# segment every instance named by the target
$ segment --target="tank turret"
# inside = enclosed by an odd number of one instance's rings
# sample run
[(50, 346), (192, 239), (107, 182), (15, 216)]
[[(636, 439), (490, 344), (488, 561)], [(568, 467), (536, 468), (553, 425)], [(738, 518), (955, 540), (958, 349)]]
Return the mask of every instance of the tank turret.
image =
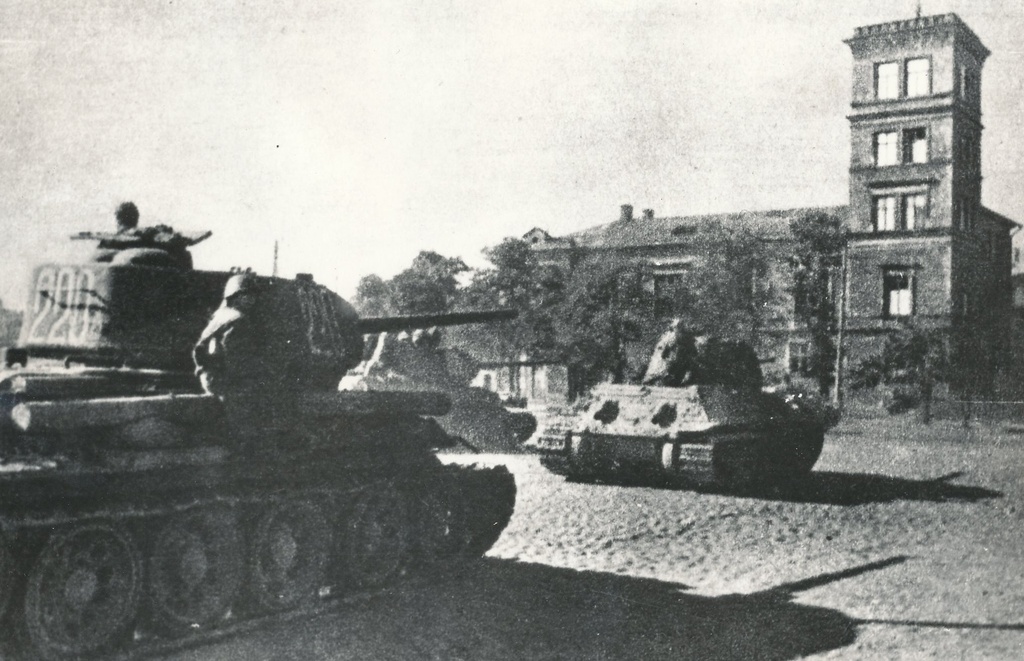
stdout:
[(306, 275), (291, 279), (251, 275), (246, 280), (259, 291), (258, 315), (266, 322), (269, 363), (290, 389), (280, 397), (256, 398), (271, 410), (246, 408), (246, 398), (205, 393), (193, 366), (192, 349), (221, 303), (232, 273), (194, 270), (188, 248), (209, 236), (126, 224), (118, 233), (83, 233), (73, 238), (100, 241), (99, 249), (85, 262), (44, 264), (34, 267), (19, 344), (6, 352), (6, 369), (0, 370), (0, 616), (4, 623), (0, 645), (27, 659), (88, 659), (122, 648), (234, 625), (243, 618), (299, 608), (346, 592), (374, 590), (412, 571), (480, 556), (495, 542), (510, 519), (515, 500), (515, 481), (504, 465), (487, 468), (443, 463), (435, 451), (457, 443), (434, 419), (450, 411), (451, 398), (438, 392), (338, 392), (340, 377), (362, 359), (364, 333), (508, 319), (514, 311), (497, 311), (362, 319), (344, 299)]
[[(105, 262), (89, 261), (76, 264), (44, 264), (34, 268), (19, 345), (30, 355), (96, 366), (111, 365), (192, 371), (191, 348), (214, 310), (220, 305), (224, 288), (232, 274), (179, 268), (172, 264), (154, 264), (148, 252), (140, 262), (131, 261), (132, 250), (143, 250), (138, 239), (109, 234), (81, 233), (74, 238), (106, 237), (124, 247), (124, 257)], [(335, 388), (343, 375), (362, 360), (363, 335), (387, 331), (500, 321), (515, 318), (515, 310), (476, 311), (427, 315), (361, 318), (348, 302), (304, 273), (293, 280), (266, 276), (252, 276), (264, 297), (261, 314), (274, 321), (272, 325), (285, 340), (298, 339), (291, 366), (305, 380), (322, 388)], [(209, 232), (186, 235), (175, 233), (171, 237), (209, 237)]]

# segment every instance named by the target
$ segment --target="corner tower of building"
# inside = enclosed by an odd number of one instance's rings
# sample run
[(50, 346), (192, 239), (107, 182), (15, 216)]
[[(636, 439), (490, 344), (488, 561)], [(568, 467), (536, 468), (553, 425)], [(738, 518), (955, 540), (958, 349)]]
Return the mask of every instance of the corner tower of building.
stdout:
[(982, 66), (989, 53), (979, 39), (954, 13), (856, 28), (854, 37), (846, 41), (854, 56), (851, 125), (850, 204), (856, 232), (912, 231), (956, 227), (970, 222), (969, 216), (980, 207), (981, 81)]
[(956, 387), (983, 391), (992, 385), (997, 361), (993, 349), (1006, 333), (1006, 314), (1009, 309), (1009, 285), (1005, 281), (1009, 266), (1009, 229), (1015, 224), (981, 205), (981, 72), (989, 51), (956, 14), (945, 14), (859, 27), (847, 42), (853, 54), (851, 122), (848, 313), (853, 348), (875, 346), (879, 335), (906, 326), (947, 329), (963, 379)]

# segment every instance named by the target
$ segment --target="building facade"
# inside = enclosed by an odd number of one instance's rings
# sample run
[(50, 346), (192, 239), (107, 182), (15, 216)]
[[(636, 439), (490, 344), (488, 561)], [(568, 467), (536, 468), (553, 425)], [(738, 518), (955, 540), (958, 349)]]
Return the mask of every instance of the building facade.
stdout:
[(1011, 270), (1011, 233), (1018, 224), (981, 204), (981, 70), (990, 51), (955, 13), (861, 27), (846, 41), (853, 55), (848, 206), (684, 217), (657, 218), (650, 209), (634, 220), (631, 206), (624, 204), (619, 220), (558, 238), (537, 227), (524, 236), (544, 262), (566, 262), (569, 255), (613, 253), (650, 265), (653, 291), (685, 290), (685, 277), (699, 270), (701, 256), (708, 253), (701, 230), (710, 224), (747, 229), (775, 246), (775, 261), (760, 275), (775, 292), (769, 304), (777, 307), (758, 330), (758, 351), (775, 373), (799, 373), (807, 363), (808, 339), (793, 310), (800, 302), (793, 300), (790, 223), (801, 214), (816, 213), (841, 217), (848, 235), (843, 271), (837, 275), (833, 289), (844, 320), (844, 350), (847, 366), (877, 352), (882, 336), (907, 326), (944, 330), (953, 352), (957, 388), (975, 393), (989, 392), (997, 385), (1000, 365), (1007, 356), (1012, 305)]

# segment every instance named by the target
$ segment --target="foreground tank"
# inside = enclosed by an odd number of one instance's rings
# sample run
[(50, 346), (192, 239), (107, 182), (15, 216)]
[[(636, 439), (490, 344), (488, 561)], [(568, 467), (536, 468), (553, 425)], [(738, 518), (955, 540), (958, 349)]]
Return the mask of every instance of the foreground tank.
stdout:
[(530, 443), (530, 449), (540, 453), (542, 464), (554, 472), (581, 481), (666, 483), (699, 488), (733, 489), (790, 482), (808, 474), (819, 457), (830, 420), (825, 410), (804, 398), (767, 392), (760, 387), (762, 378), (754, 352), (745, 345), (714, 340), (691, 348), (692, 369), (675, 368), (680, 362), (656, 366), (659, 374), (678, 372), (689, 382), (682, 386), (600, 384), (579, 405), (553, 414), (543, 433)]
[[(203, 392), (192, 370), (190, 349), (219, 301), (229, 274), (191, 270), (181, 253), (189, 238), (170, 231), (176, 253), (162, 258), (163, 246), (119, 236), (97, 260), (79, 264), (46, 264), (35, 269), (19, 346), (6, 350), (6, 368), (0, 375), (0, 612), (4, 652), (27, 658), (57, 659), (96, 656), (156, 638), (191, 635), (256, 615), (299, 608), (331, 594), (374, 589), (412, 570), (483, 555), (508, 523), (515, 501), (515, 481), (504, 467), (487, 469), (442, 464), (435, 451), (456, 443), (432, 418), (447, 413), (451, 401), (441, 393), (337, 392), (338, 380), (361, 358), (363, 333), (416, 327), (423, 319), (359, 319), (347, 302), (310, 279), (260, 278), (269, 312), (289, 339), (288, 371), (297, 378), (293, 395), (274, 412), (272, 427), (255, 431), (220, 399)], [(430, 323), (466, 323), (508, 317), (503, 313), (471, 313)]]

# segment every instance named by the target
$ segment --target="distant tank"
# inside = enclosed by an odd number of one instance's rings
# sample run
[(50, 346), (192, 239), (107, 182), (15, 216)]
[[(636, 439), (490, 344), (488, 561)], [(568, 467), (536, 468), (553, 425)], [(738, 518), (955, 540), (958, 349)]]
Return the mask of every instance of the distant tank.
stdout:
[(665, 483), (697, 488), (740, 489), (760, 484), (781, 484), (808, 475), (819, 457), (830, 420), (825, 411), (801, 398), (763, 391), (759, 364), (751, 347), (742, 343), (703, 338), (692, 344), (670, 341), (675, 329), (661, 338), (643, 384), (600, 384), (575, 406), (555, 414), (529, 449), (541, 453), (541, 463), (553, 472), (581, 481)]
[(368, 357), (346, 375), (341, 382), (341, 390), (427, 391), (444, 393), (452, 399), (452, 411), (436, 419), (446, 432), (458, 438), (471, 449), (495, 452), (518, 451), (521, 443), (533, 434), (537, 426), (536, 418), (529, 412), (507, 410), (496, 393), (470, 385), (478, 370), (478, 363), (467, 354), (457, 349), (442, 348), (439, 328), (432, 327), (412, 332), (382, 333), (373, 337)]
[(337, 392), (342, 374), (361, 360), (364, 334), (434, 325), (483, 322), (510, 317), (514, 312), (494, 311), (422, 318), (360, 318), (344, 300), (306, 275), (293, 280), (255, 276), (265, 294), (264, 304), (290, 349), (283, 366), (294, 392), (264, 435), (243, 433), (221, 398), (203, 392), (192, 368), (191, 349), (219, 302), (230, 273), (193, 270), (187, 248), (210, 234), (188, 236), (163, 227), (158, 232), (89, 233), (73, 237), (101, 241), (91, 262), (36, 266), (18, 346), (7, 349), (0, 379), (0, 607), (3, 625), (0, 643), (23, 658), (65, 659), (98, 656), (154, 637), (185, 636), (255, 615), (298, 608), (330, 594), (373, 589), (413, 569), (481, 555), (494, 543), (513, 514), (516, 482), (504, 467), (487, 469), (442, 464), (434, 451), (456, 444), (431, 416), (444, 415), (452, 404), (444, 394), (423, 392)]

